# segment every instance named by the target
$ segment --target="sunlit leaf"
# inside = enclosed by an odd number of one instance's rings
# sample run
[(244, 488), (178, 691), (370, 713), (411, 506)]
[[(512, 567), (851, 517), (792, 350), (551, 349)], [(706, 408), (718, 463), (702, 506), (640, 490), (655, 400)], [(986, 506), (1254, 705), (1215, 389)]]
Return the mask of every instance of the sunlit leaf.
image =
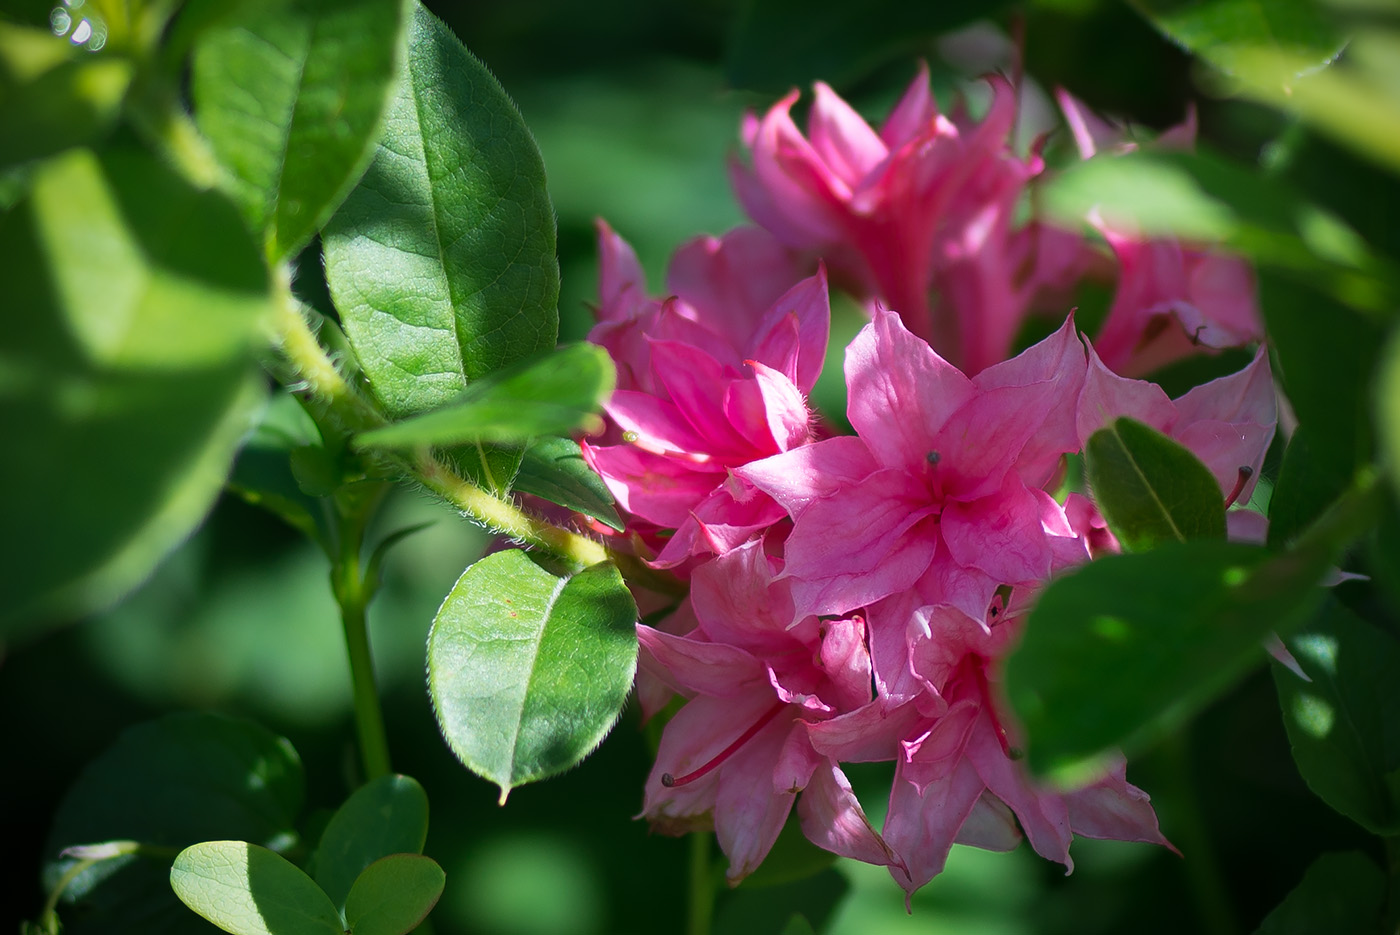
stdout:
[(446, 598), (430, 632), (428, 651), (428, 684), (441, 729), (455, 754), (470, 769), (500, 786), (502, 802), (513, 787), (557, 773), (576, 764), (597, 746), (616, 722), (631, 686), (636, 663), (635, 605), (615, 566), (598, 564), (574, 575), (557, 575), (541, 567), (522, 551), (492, 553), (466, 570)]
[(344, 908), (346, 898), (359, 875), (375, 861), (392, 854), (421, 853), (426, 839), (428, 823), (428, 799), (421, 786), (411, 776), (392, 775), (380, 777), (356, 790), (336, 812), (322, 835), (316, 856), (315, 879), (338, 908)]
[(1337, 810), (1377, 835), (1400, 833), (1400, 680), (1400, 642), (1333, 601), (1312, 625), (1284, 641), (1310, 682), (1277, 664), (1273, 674), (1295, 762), (1312, 791)]
[(557, 328), (558, 265), (555, 256), (555, 224), (540, 155), (515, 106), (487, 70), (436, 17), (416, 5), (409, 29), (407, 64), (372, 165), (325, 230), (326, 270), (332, 296), (374, 394), (395, 419), (423, 412), (448, 404), (471, 381), (555, 347)]
[(115, 122), (133, 73), (131, 62), (119, 53), (90, 51), (49, 31), (27, 28), (0, 21), (0, 167), (9, 166), (95, 140), (107, 132)]
[(583, 459), (579, 444), (569, 439), (544, 437), (533, 440), (527, 447), (514, 485), (516, 490), (535, 495), (598, 520), (621, 533), (624, 525), (614, 506), (614, 500), (605, 483)]
[(409, 447), (422, 444), (449, 445), (476, 441), (525, 443), (531, 437), (602, 431), (598, 410), (613, 388), (616, 373), (606, 350), (590, 343), (568, 345), (539, 360), (500, 371), (468, 386), (454, 401), (441, 408), (357, 437), (360, 444), (373, 447)]
[(1322, 6), (1313, 0), (1134, 0), (1137, 7), (1170, 39), (1228, 73), (1254, 75), (1255, 64), (1245, 58), (1252, 53), (1270, 53), (1296, 60), (1295, 66), (1269, 78), (1279, 86), (1328, 64), (1344, 46), (1344, 38)]
[(398, 0), (295, 0), (285, 3), (245, 4), (236, 14), (203, 33), (194, 51), (193, 88), (198, 124), (231, 176), (231, 190), (255, 230), (263, 233), (273, 258), (292, 256), (328, 219), (368, 164), (398, 67), (404, 4)]
[(1140, 422), (1124, 417), (1089, 437), (1085, 450), (1087, 475), (1095, 501), (1125, 551), (1141, 551), (1166, 542), (1182, 542), (1199, 538), (1221, 539), (1225, 537), (1225, 506), (1217, 481), (1206, 466), (1186, 448)]
[(77, 149), (38, 166), (27, 201), (0, 217), (0, 265), (13, 314), (0, 336), (0, 417), (10, 438), (0, 483), (25, 495), (4, 498), (0, 526), (26, 532), (25, 548), (12, 550), (0, 567), (1, 620), (59, 616), (92, 610), (123, 595), (200, 521), (222, 486), (240, 438), (253, 422), (265, 383), (252, 372), (252, 349), (270, 302), (267, 272), (234, 207), (221, 194), (195, 191), (156, 159), (131, 149), (95, 154)]
[(446, 875), (435, 861), (416, 854), (402, 853), (384, 857), (369, 865), (356, 879), (345, 904), (345, 919), (354, 935), (403, 935), (416, 927), (436, 904), (444, 889)]
[(233, 935), (345, 935), (339, 915), (325, 893), (299, 868), (271, 850), (240, 841), (211, 841), (194, 844), (177, 855), (170, 873), (170, 887), (189, 908)]
[(1079, 780), (1084, 762), (1112, 748), (1138, 749), (1201, 709), (1265, 656), (1261, 641), (1273, 630), (1284, 634), (1304, 620), (1324, 595), (1316, 585), (1325, 567), (1325, 557), (1273, 554), (1260, 547), (1225, 542), (1199, 541), (1164, 545), (1151, 551), (1100, 558), (1051, 583), (1039, 598), (1026, 625), (1024, 640), (1007, 661), (1006, 684), (1010, 700), (1029, 737), (1029, 765), (1038, 773), (1054, 772), (1065, 781)]

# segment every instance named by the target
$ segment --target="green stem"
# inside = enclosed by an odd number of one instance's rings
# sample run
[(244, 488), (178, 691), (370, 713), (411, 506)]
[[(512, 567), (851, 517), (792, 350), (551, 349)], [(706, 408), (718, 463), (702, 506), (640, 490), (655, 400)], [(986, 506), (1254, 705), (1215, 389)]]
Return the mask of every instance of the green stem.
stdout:
[(332, 587), (340, 609), (351, 673), (356, 727), (366, 781), (391, 773), (386, 730), (375, 682), (368, 633), (367, 609), (377, 583), (367, 579), (361, 560), (365, 529), (382, 495), (382, 487), (378, 495), (369, 497), (337, 498), (339, 550), (332, 567)]
[[(500, 534), (546, 551), (584, 567), (608, 560), (608, 551), (596, 540), (555, 526), (529, 514), (508, 498), (500, 497), (467, 480), (425, 449), (414, 456), (385, 452), (375, 454), (412, 477), (464, 513)], [(279, 279), (280, 300), (274, 341), (295, 377), (290, 382), (303, 384), (319, 410), (350, 436), (383, 425), (387, 422), (339, 372), (311, 331), (298, 301), (291, 295), (289, 277), (284, 269)]]
[(715, 889), (711, 861), (711, 832), (695, 831), (690, 834), (690, 862), (687, 928), (687, 935), (711, 935)]
[(1205, 823), (1202, 819), (1191, 771), (1191, 760), (1187, 733), (1180, 729), (1167, 738), (1162, 745), (1169, 771), (1170, 800), (1174, 807), (1173, 835), (1184, 857), (1184, 867), (1203, 931), (1212, 935), (1236, 935), (1237, 926), (1230, 900)]

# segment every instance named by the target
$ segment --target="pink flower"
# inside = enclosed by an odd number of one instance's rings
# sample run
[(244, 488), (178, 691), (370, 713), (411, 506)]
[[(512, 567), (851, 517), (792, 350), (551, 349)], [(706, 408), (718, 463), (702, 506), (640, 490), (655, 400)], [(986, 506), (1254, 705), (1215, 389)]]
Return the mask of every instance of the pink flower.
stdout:
[(1039, 855), (1074, 867), (1068, 851), (1074, 835), (1171, 845), (1161, 834), (1147, 795), (1126, 782), (1122, 758), (1112, 763), (1097, 781), (1065, 795), (1036, 785), (1019, 763), (1018, 741), (1011, 726), (999, 718), (989, 681), (993, 676), (986, 659), (967, 654), (955, 670), (942, 691), (948, 706), (944, 714), (923, 722), (902, 746), (882, 837), (902, 860), (889, 865), (893, 877), (911, 894), (942, 870), (951, 845), (960, 843), (998, 851), (1012, 850), (1024, 835)]
[[(1246, 503), (1249, 499), (1277, 425), (1277, 404), (1266, 351), (1262, 347), (1247, 368), (1196, 387), (1172, 401), (1157, 384), (1118, 376), (1098, 357), (1096, 346), (1090, 348), (1088, 370), (1075, 419), (1081, 446), (1089, 436), (1121, 416), (1129, 416), (1169, 436), (1193, 452), (1212, 471), (1228, 503)], [(1257, 521), (1239, 518), (1231, 523), (1249, 524)]]
[[(1132, 377), (1145, 374), (1203, 350), (1239, 346), (1263, 339), (1263, 331), (1251, 268), (1241, 258), (1183, 245), (1171, 239), (1144, 239), (1135, 230), (1092, 211), (1087, 220), (1103, 234), (1120, 264), (1119, 280), (1113, 303), (1094, 346), (1109, 369)], [(1137, 148), (1135, 143), (1123, 140), (1123, 130), (1100, 120), (1062, 89), (1056, 93), (1084, 160), (1108, 148), (1121, 153)], [(1184, 123), (1163, 133), (1157, 140), (1158, 147), (1191, 148), (1196, 131), (1194, 111)]]
[(798, 615), (848, 612), (909, 588), (927, 574), (935, 578), (940, 601), (968, 607), (972, 616), (981, 617), (997, 587), (1045, 580), (1056, 561), (1058, 530), (1072, 538), (1058, 506), (1041, 488), (1057, 470), (1062, 455), (1079, 449), (1074, 426), (1075, 406), (1084, 375), (1084, 353), (1070, 322), (1040, 344), (969, 379), (907, 331), (892, 312), (877, 311), (875, 320), (862, 330), (847, 350), (848, 415), (859, 436), (828, 439), (738, 469), (735, 473), (774, 498), (795, 520), (785, 546), (785, 576), (793, 578)]
[[(1006, 141), (1015, 119), (1015, 93), (1001, 77), (988, 78), (994, 92), (990, 111), (980, 123), (940, 114), (930, 92), (926, 65), (877, 133), (825, 84), (817, 83), (805, 138), (789, 116), (798, 92), (785, 96), (761, 119), (748, 115), (742, 136), (753, 157), (751, 167), (733, 160), (730, 171), (738, 197), (751, 217), (789, 246), (817, 254), (866, 294), (899, 311), (910, 331), (932, 342), (942, 354), (972, 374), (1004, 358), (1027, 305), (1041, 282), (1025, 265), (1026, 244), (1012, 245), (1009, 221), (1025, 183), (1042, 169), (1037, 155), (1022, 162), (1009, 149)], [(930, 301), (931, 290), (940, 296), (936, 308)]]
[(675, 529), (657, 561), (671, 566), (696, 553), (726, 551), (783, 517), (783, 510), (730, 473), (732, 468), (805, 444), (811, 436), (810, 419), (803, 394), (815, 383), (824, 355), (830, 315), (824, 273), (794, 284), (773, 272), (783, 250), (762, 231), (741, 228), (722, 239), (702, 238), (681, 247), (673, 260), (669, 279), (679, 294), (663, 301), (645, 299), (640, 270), (629, 246), (600, 223), (602, 263), (600, 321), (590, 338), (608, 349), (619, 369), (619, 387), (605, 407), (621, 445), (584, 445), (585, 456), (603, 478), (623, 509), (656, 530)]
[(730, 862), (728, 879), (735, 884), (760, 864), (796, 803), (804, 833), (818, 845), (839, 854), (881, 865), (896, 860), (867, 820), (837, 763), (813, 749), (806, 726), (871, 704), (870, 665), (864, 623), (859, 617), (820, 621), (811, 616), (788, 628), (793, 605), (787, 584), (774, 578), (776, 562), (756, 540), (702, 566), (695, 573), (692, 595), (699, 626), (682, 638), (638, 625), (642, 667), (690, 699), (666, 726), (646, 791), (643, 813), (657, 830), (674, 834), (712, 826)]

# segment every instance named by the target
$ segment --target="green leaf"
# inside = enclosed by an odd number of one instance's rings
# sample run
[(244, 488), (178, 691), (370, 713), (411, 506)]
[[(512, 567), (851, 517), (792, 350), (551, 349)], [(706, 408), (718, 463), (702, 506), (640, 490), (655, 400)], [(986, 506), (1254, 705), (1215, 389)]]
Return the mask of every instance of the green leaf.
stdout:
[(1381, 913), (1384, 906), (1386, 885), (1385, 875), (1370, 858), (1357, 851), (1323, 854), (1310, 865), (1302, 880), (1264, 920), (1255, 935), (1316, 935), (1320, 933), (1368, 933), (1380, 931)]
[(1343, 446), (1316, 443), (1313, 436), (1324, 434), (1311, 424), (1300, 424), (1294, 430), (1283, 458), (1278, 479), (1269, 506), (1268, 542), (1272, 546), (1281, 547), (1290, 542), (1321, 514), (1327, 505), (1343, 493), (1351, 482), (1355, 469), (1354, 454)]
[(1312, 682), (1306, 682), (1279, 664), (1273, 673), (1294, 758), (1310, 789), (1332, 807), (1374, 833), (1383, 836), (1400, 833), (1400, 681), (1400, 644), (1391, 636), (1359, 618), (1333, 600), (1315, 623), (1284, 642)]
[(624, 525), (613, 504), (614, 500), (605, 483), (583, 459), (579, 444), (571, 439), (543, 437), (533, 440), (527, 447), (514, 485), (516, 490), (535, 495), (598, 520), (621, 533)]
[[(60, 854), (67, 848), (106, 841), (130, 840), (175, 851), (202, 840), (236, 838), (282, 848), (295, 841), (293, 823), (302, 805), (305, 787), (301, 763), (290, 743), (252, 722), (210, 714), (183, 713), (141, 724), (123, 732), (109, 749), (88, 764), (62, 800), (45, 848), (44, 880), (51, 887), (78, 859)], [(96, 931), (116, 931), (138, 918), (147, 920), (146, 932), (190, 930), (181, 926), (155, 926), (150, 920), (190, 919), (169, 888), (167, 860), (115, 858), (85, 870), (65, 890), (65, 902), (92, 903), (97, 911), (84, 917)]]
[(116, 121), (134, 70), (129, 60), (109, 51), (94, 54), (47, 30), (31, 29), (0, 21), (0, 167), (11, 166), (95, 140), (106, 133)]
[(1349, 466), (1351, 473), (1372, 461), (1373, 431), (1370, 415), (1373, 384), (1382, 348), (1386, 346), (1384, 330), (1373, 321), (1308, 284), (1261, 271), (1259, 278), (1259, 300), (1277, 363), (1274, 373), (1281, 382), (1300, 424), (1308, 428), (1308, 444), (1326, 452), (1325, 458), (1335, 472)]
[(1386, 342), (1378, 370), (1375, 394), (1375, 421), (1379, 437), (1379, 443), (1394, 491), (1400, 494), (1400, 328), (1396, 328)]
[(804, 916), (799, 913), (794, 913), (782, 930), (781, 935), (817, 935), (811, 924)]
[(445, 883), (445, 873), (432, 859), (414, 854), (402, 853), (386, 856), (369, 865), (354, 882), (345, 905), (345, 919), (353, 935), (403, 935), (420, 924), (441, 897)]
[(573, 575), (557, 575), (539, 566), (523, 551), (493, 553), (467, 569), (447, 596), (435, 620), (428, 643), (428, 681), (439, 724), (452, 750), (469, 769), (500, 786), (502, 803), (513, 787), (563, 771), (578, 763), (601, 742), (619, 717), (632, 683), (637, 653), (635, 630), (636, 607), (616, 568), (604, 562)]
[(317, 850), (315, 878), (337, 907), (343, 908), (356, 878), (373, 862), (391, 854), (421, 853), (426, 839), (428, 824), (428, 798), (416, 780), (402, 775), (382, 776), (356, 790), (338, 809), (323, 833)]
[(554, 348), (557, 332), (558, 265), (555, 256), (555, 219), (546, 193), (542, 159), (516, 108), (484, 66), (468, 52), (441, 21), (416, 4), (409, 29), (407, 65), (372, 165), (325, 230), (326, 270), (332, 296), (373, 392), (395, 419), (437, 408), (453, 400), (469, 383), (510, 364)]
[(593, 344), (581, 343), (565, 346), (546, 357), (500, 371), (468, 386), (452, 403), (429, 413), (358, 436), (360, 445), (375, 447), (410, 447), (423, 444), (448, 445), (477, 441), (508, 443), (523, 442), (535, 436), (564, 435), (578, 431), (599, 432), (603, 426), (597, 411), (615, 384), (615, 370), (606, 350)]
[(777, 93), (820, 79), (838, 86), (862, 77), (891, 58), (926, 47), (931, 38), (984, 17), (993, 16), (1009, 4), (1002, 0), (980, 0), (976, 2), (911, 4), (895, 0), (874, 0), (858, 6), (847, 3), (813, 3), (808, 0), (753, 0), (743, 5), (730, 36), (725, 69), (731, 86)]
[(293, 256), (331, 216), (368, 165), (398, 68), (404, 7), (401, 0), (295, 0), (285, 3), (248, 3), (238, 15), (205, 33), (196, 46), (192, 79), (198, 125), (230, 175), (230, 189), (255, 231), (264, 234), (271, 259)]
[(1009, 699), (1027, 732), (1029, 763), (1035, 773), (1054, 772), (1067, 783), (1081, 778), (1085, 762), (1115, 747), (1137, 750), (1197, 712), (1265, 657), (1261, 642), (1272, 630), (1284, 634), (1304, 620), (1324, 595), (1317, 585), (1330, 556), (1318, 553), (1275, 555), (1260, 547), (1224, 542), (1168, 543), (1149, 552), (1111, 556), (1090, 563), (1052, 582), (1036, 602), (1019, 648), (1007, 659), (1006, 680)]
[[(1330, 63), (1342, 51), (1346, 40), (1316, 0), (1270, 0), (1266, 4), (1253, 0), (1135, 0), (1135, 4), (1168, 38), (1227, 73), (1248, 76), (1263, 83), (1276, 84), (1280, 90), (1295, 83), (1300, 76)], [(1253, 55), (1270, 52), (1297, 62), (1274, 76), (1259, 72)]]
[(254, 420), (265, 385), (250, 365), (262, 318), (271, 310), (268, 274), (234, 207), (220, 194), (194, 190), (153, 157), (134, 150), (112, 150), (100, 156), (76, 149), (37, 166), (28, 199), (0, 218), (0, 268), (14, 320), (0, 335), (0, 421), (14, 440), (0, 468), (0, 485), (25, 495), (6, 497), (0, 509), (0, 527), (28, 530), (24, 549), (14, 550), (0, 568), (0, 624), (88, 612), (121, 597), (200, 522), (222, 486), (240, 440)]
[(323, 891), (303, 871), (273, 851), (241, 841), (208, 841), (189, 846), (176, 857), (170, 873), (170, 885), (181, 900), (193, 911), (233, 935), (345, 935), (340, 916)]
[(1225, 503), (1214, 475), (1188, 449), (1148, 426), (1124, 416), (1090, 436), (1085, 449), (1087, 474), (1094, 499), (1125, 551), (1143, 551), (1165, 542), (1183, 542), (1194, 539), (1225, 539)]

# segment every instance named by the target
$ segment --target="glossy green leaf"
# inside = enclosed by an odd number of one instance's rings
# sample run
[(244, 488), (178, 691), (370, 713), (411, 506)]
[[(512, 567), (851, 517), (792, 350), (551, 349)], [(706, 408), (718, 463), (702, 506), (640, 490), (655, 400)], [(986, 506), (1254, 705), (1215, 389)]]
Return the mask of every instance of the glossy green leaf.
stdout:
[(1323, 854), (1310, 865), (1301, 881), (1263, 921), (1255, 935), (1318, 935), (1325, 932), (1343, 935), (1381, 931), (1381, 916), (1386, 896), (1386, 880), (1384, 874), (1368, 856), (1356, 851)]
[(440, 727), (456, 756), (473, 771), (500, 786), (502, 803), (513, 787), (557, 773), (578, 763), (601, 742), (618, 718), (631, 687), (637, 656), (635, 605), (615, 566), (600, 563), (574, 575), (557, 575), (536, 564), (526, 553), (515, 550), (491, 554), (466, 570), (446, 598), (434, 622), (428, 645), (428, 682)]
[(421, 854), (426, 838), (428, 823), (428, 798), (416, 780), (402, 775), (382, 776), (356, 790), (338, 809), (323, 833), (316, 853), (315, 878), (337, 907), (343, 908), (356, 878), (372, 863), (391, 854)]
[(516, 490), (535, 495), (598, 520), (621, 533), (624, 525), (614, 506), (613, 497), (600, 476), (584, 461), (579, 444), (570, 439), (545, 437), (533, 440), (526, 448), (514, 486)]
[(436, 17), (416, 5), (410, 26), (406, 69), (386, 121), (377, 157), (325, 231), (326, 270), (332, 296), (372, 390), (392, 417), (400, 418), (446, 405), (473, 380), (553, 348), (556, 342), (558, 281), (553, 211), (546, 193), (543, 161), (515, 106), (487, 70)]
[(1286, 50), (1254, 47), (1239, 49), (1234, 54), (1236, 75), (1240, 78), (1238, 86), (1222, 89), (1296, 115), (1316, 130), (1392, 171), (1400, 169), (1400, 99), (1392, 69), (1400, 50), (1400, 29), (1384, 28), (1363, 20), (1350, 38), (1341, 63), (1322, 69), (1313, 65), (1314, 56)]
[(1095, 501), (1125, 551), (1142, 551), (1167, 542), (1182, 542), (1194, 539), (1225, 539), (1225, 503), (1214, 475), (1187, 449), (1156, 430), (1124, 416), (1090, 436), (1085, 449), (1087, 475)]
[(113, 52), (92, 52), (46, 30), (32, 29), (0, 21), (0, 167), (11, 166), (94, 140), (105, 134), (116, 121), (134, 70), (129, 60)]
[[(72, 867), (77, 857), (60, 855), (66, 848), (113, 840), (130, 840), (174, 851), (204, 840), (236, 838), (281, 848), (295, 841), (293, 823), (303, 804), (304, 780), (300, 760), (290, 743), (252, 722), (210, 714), (185, 713), (141, 724), (122, 733), (108, 750), (88, 764), (61, 802), (46, 845), (44, 879), (50, 887)], [(65, 900), (91, 909), (72, 931), (118, 931), (138, 918), (144, 919), (146, 932), (187, 932), (191, 918), (169, 889), (169, 859), (118, 857), (83, 871), (65, 891)]]
[(1383, 836), (1400, 833), (1400, 679), (1400, 642), (1333, 601), (1312, 625), (1284, 642), (1311, 682), (1305, 681), (1281, 665), (1274, 665), (1274, 678), (1295, 762), (1310, 788), (1328, 804), (1372, 832)]
[(325, 223), (361, 175), (370, 159), (398, 68), (404, 8), (402, 0), (294, 0), (284, 3), (249, 3), (237, 15), (204, 33), (194, 50), (193, 89), (198, 123), (230, 177), (230, 189), (253, 228), (264, 235), (271, 258), (293, 256)]
[(726, 72), (730, 83), (736, 87), (777, 93), (821, 79), (839, 86), (861, 77), (895, 57), (925, 47), (933, 37), (985, 17), (993, 16), (1008, 4), (1003, 0), (951, 3), (906, 3), (899, 0), (874, 0), (858, 6), (846, 3), (814, 3), (800, 0), (752, 0), (744, 5), (732, 30), (726, 56)]
[(427, 915), (436, 904), (444, 889), (446, 875), (437, 863), (418, 854), (402, 853), (383, 857), (366, 867), (354, 882), (345, 904), (345, 919), (353, 935), (402, 935), (414, 929)]
[(324, 892), (303, 871), (273, 851), (241, 841), (208, 841), (189, 846), (176, 857), (170, 873), (170, 885), (180, 899), (195, 912), (232, 935), (345, 935), (339, 914)]
[(1028, 735), (1029, 766), (1037, 773), (1055, 772), (1068, 783), (1079, 778), (1085, 761), (1117, 746), (1130, 752), (1183, 722), (1265, 657), (1261, 641), (1273, 631), (1285, 633), (1302, 622), (1324, 596), (1317, 586), (1328, 558), (1317, 554), (1273, 554), (1260, 547), (1224, 542), (1196, 541), (1167, 544), (1148, 552), (1101, 558), (1056, 580), (1043, 592), (1030, 616), (1021, 645), (1008, 659), (1006, 673), (1008, 697)]
[(0, 473), (0, 484), (25, 496), (5, 498), (0, 514), (2, 528), (26, 530), (26, 542), (0, 565), (0, 623), (81, 613), (111, 602), (135, 585), (201, 520), (222, 486), (240, 439), (251, 426), (264, 392), (264, 381), (253, 372), (251, 352), (271, 303), (266, 270), (234, 207), (220, 194), (192, 189), (156, 159), (132, 149), (95, 154), (75, 149), (36, 168), (27, 200), (0, 218), (0, 272), (14, 316), (0, 335), (0, 416), (10, 440)]
[[(1168, 38), (1226, 72), (1276, 84), (1281, 89), (1296, 82), (1299, 77), (1331, 62), (1344, 47), (1344, 38), (1322, 6), (1313, 0), (1270, 0), (1264, 4), (1255, 0), (1135, 0), (1135, 4)], [(1259, 64), (1249, 57), (1259, 52), (1283, 55), (1296, 60), (1296, 65), (1268, 77), (1257, 70)]]
[(454, 401), (438, 409), (357, 437), (359, 444), (374, 447), (410, 447), (423, 444), (448, 445), (479, 441), (520, 444), (538, 436), (601, 432), (603, 426), (598, 411), (615, 384), (615, 370), (607, 351), (593, 344), (581, 343), (566, 346), (541, 359), (509, 368), (470, 384)]

